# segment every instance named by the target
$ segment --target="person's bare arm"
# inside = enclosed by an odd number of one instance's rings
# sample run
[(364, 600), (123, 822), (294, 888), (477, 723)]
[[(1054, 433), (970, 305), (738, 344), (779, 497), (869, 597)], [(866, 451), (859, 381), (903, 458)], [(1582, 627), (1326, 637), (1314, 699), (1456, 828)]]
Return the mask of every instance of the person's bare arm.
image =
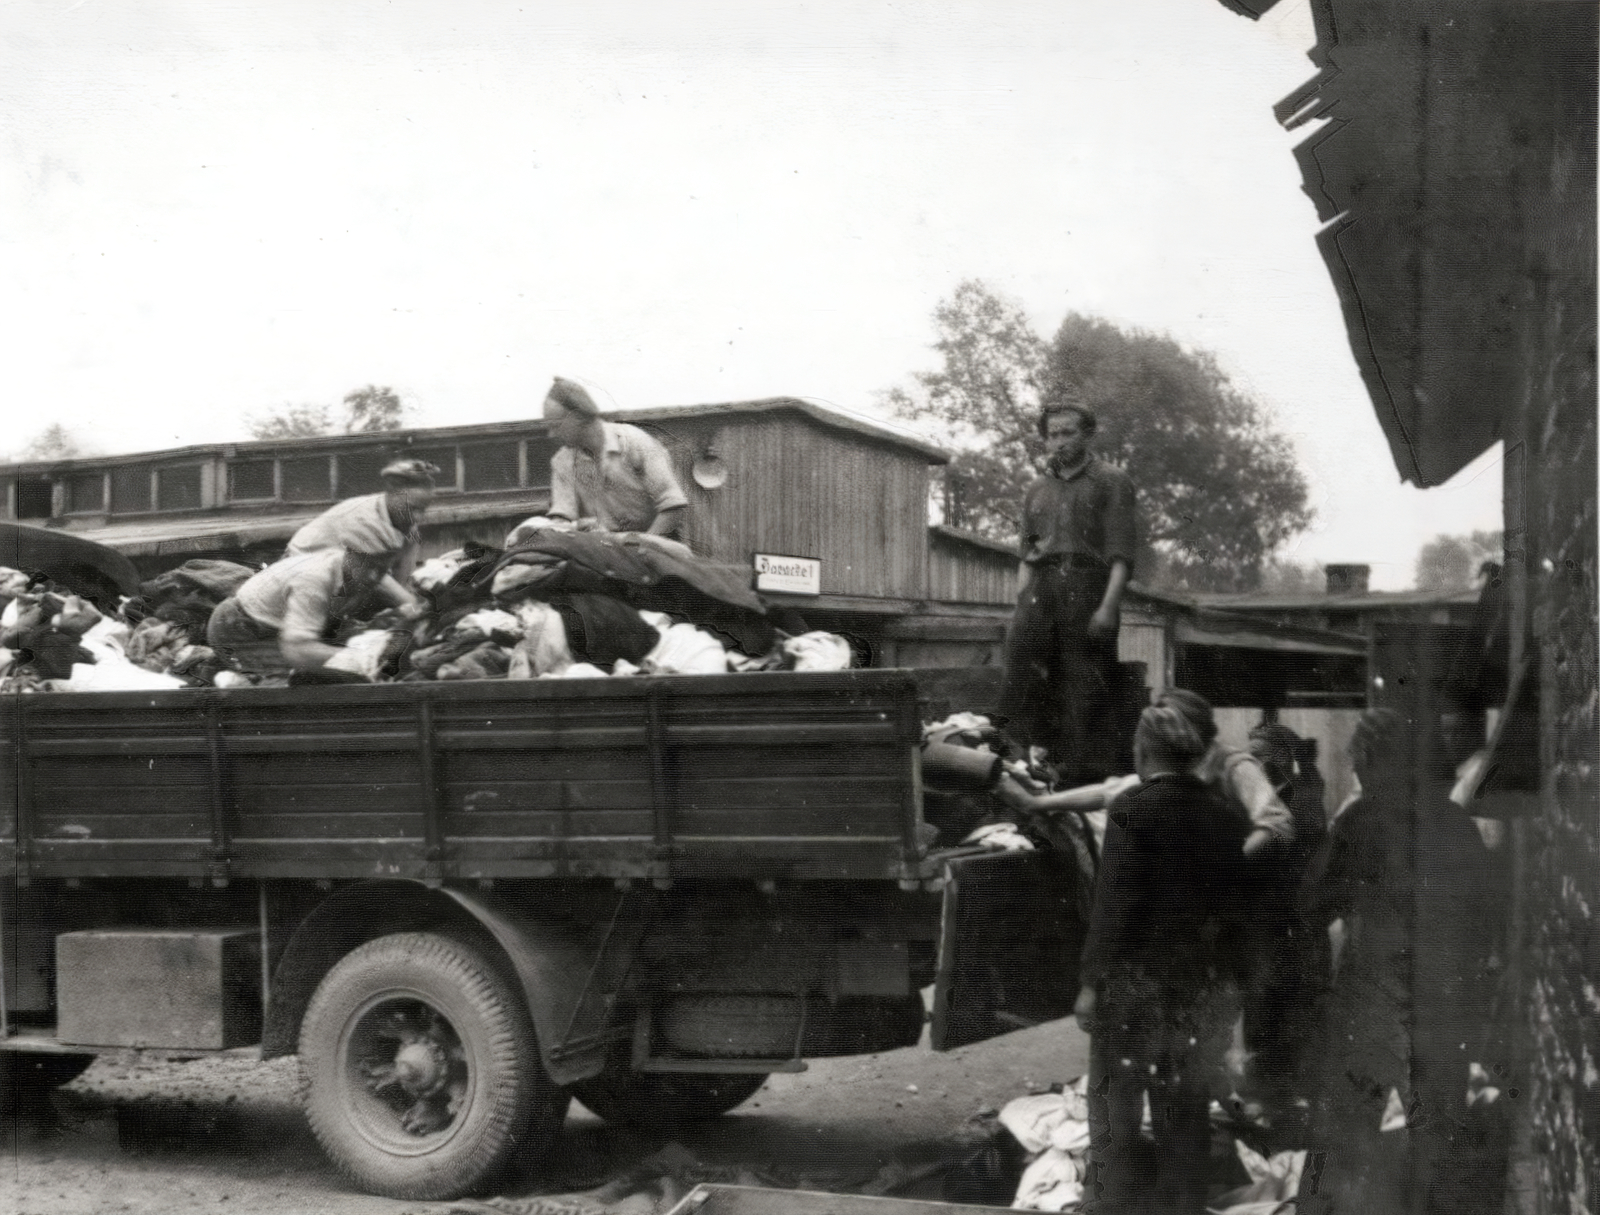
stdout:
[(677, 531), (680, 527), (687, 508), (683, 506), (673, 506), (658, 511), (648, 530), (649, 534), (668, 536)]
[(1106, 588), (1100, 604), (1090, 619), (1090, 632), (1103, 633), (1115, 631), (1118, 626), (1121, 601), (1129, 578), (1129, 568), (1126, 561), (1118, 559), (1112, 563)]

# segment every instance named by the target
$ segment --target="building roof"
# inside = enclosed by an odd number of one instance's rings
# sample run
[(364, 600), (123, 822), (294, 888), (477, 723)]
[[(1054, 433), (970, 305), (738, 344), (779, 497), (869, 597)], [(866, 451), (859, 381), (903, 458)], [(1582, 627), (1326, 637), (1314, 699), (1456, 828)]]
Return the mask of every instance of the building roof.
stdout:
[[(390, 446), (420, 446), (517, 436), (545, 428), (541, 417), (516, 421), (442, 427), (208, 444), (62, 460), (0, 463), (0, 474), (54, 474), (101, 469), (133, 462), (264, 456), (286, 452), (317, 452), (369, 446), (378, 441)], [(934, 465), (949, 462), (946, 450), (892, 425), (836, 410), (801, 398), (779, 397), (747, 401), (640, 409), (603, 415), (610, 419), (635, 423), (664, 423), (692, 419), (733, 419), (777, 412), (797, 413), (825, 428), (918, 454)]]
[(1528, 247), (1529, 224), (1552, 224), (1565, 196), (1592, 233), (1594, 164), (1595, 6), (1591, 3), (1496, 3), (1463, 7), (1455, 0), (1313, 0), (1318, 76), (1277, 105), (1278, 117), (1290, 128), (1325, 119), (1320, 129), (1294, 150), (1323, 228), (1316, 239), (1341, 303), (1350, 344), (1400, 476), (1422, 487), (1439, 486), (1502, 436), (1502, 412), (1520, 397), (1522, 310), (1538, 306), (1537, 264)]
[(1384, 609), (1465, 605), (1470, 606), (1477, 603), (1480, 593), (1477, 588), (1446, 591), (1420, 590), (1386, 592), (1380, 591), (1333, 594), (1321, 592), (1279, 592), (1207, 593), (1194, 596), (1198, 603), (1214, 608), (1245, 612), (1272, 611), (1353, 611)]

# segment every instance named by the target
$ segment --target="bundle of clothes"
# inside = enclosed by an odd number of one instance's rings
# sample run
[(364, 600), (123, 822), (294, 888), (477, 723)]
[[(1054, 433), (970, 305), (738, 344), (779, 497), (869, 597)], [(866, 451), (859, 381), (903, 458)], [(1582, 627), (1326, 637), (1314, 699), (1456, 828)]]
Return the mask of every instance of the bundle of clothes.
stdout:
[[(794, 613), (773, 611), (748, 585), (748, 571), (705, 561), (677, 542), (649, 535), (580, 531), (563, 521), (534, 517), (513, 530), (504, 550), (474, 544), (426, 561), (412, 572), (410, 582), (431, 608), (422, 620), (405, 621), (391, 608), (353, 609), (332, 625), (327, 639), (342, 648), (327, 665), (329, 676), (379, 682), (681, 675), (774, 670), (822, 671), (848, 669), (856, 658), (844, 637), (808, 629)], [(286, 679), (239, 673), (205, 644), (210, 613), (257, 571), (247, 566), (222, 560), (191, 560), (142, 584), (138, 596), (99, 606), (40, 575), (0, 567), (0, 691), (97, 691), (284, 684)]]

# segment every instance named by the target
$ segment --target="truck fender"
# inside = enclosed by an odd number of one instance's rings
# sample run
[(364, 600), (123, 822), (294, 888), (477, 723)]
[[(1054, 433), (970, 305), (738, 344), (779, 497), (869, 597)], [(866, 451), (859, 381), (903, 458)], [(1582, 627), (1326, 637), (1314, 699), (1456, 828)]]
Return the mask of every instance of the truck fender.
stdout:
[[(563, 1086), (596, 1076), (603, 1070), (612, 1036), (605, 1033), (613, 1009), (614, 995), (632, 960), (633, 951), (647, 922), (646, 916), (613, 917), (613, 931), (596, 944), (581, 927), (570, 922), (516, 917), (472, 893), (448, 888), (443, 892), (461, 905), (495, 938), (513, 965), (532, 1018), (546, 1070), (554, 1082)], [(619, 891), (619, 913), (630, 895)]]
[(462, 890), (432, 887), (411, 878), (358, 883), (345, 887), (323, 900), (296, 928), (273, 975), (262, 1045), (263, 1059), (292, 1054), (297, 1050), (300, 1022), (318, 984), (340, 958), (371, 939), (396, 932), (426, 930), (454, 924), (476, 924), (492, 937), (510, 962), (535, 1028), (546, 1069), (554, 1082), (563, 1086), (598, 1074), (603, 1067), (610, 1038), (604, 1034), (612, 1003), (610, 994), (626, 970), (645, 920), (629, 919), (602, 944), (589, 943), (579, 926), (515, 916), (486, 898)]

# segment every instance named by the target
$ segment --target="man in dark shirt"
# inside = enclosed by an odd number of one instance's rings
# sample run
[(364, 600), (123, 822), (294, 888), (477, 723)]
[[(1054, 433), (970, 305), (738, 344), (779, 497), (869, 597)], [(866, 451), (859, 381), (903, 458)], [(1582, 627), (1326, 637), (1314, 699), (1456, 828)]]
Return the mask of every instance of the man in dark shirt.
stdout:
[(1089, 446), (1096, 429), (1096, 416), (1085, 404), (1075, 401), (1043, 410), (1038, 421), (1049, 458), (1046, 473), (1029, 484), (1024, 497), (1018, 601), (1007, 640), (1005, 680), (999, 710), (1016, 742), (1045, 748), (1067, 785), (1085, 784), (1109, 776), (1116, 760), (1110, 711), (1117, 664), (1116, 644), (1122, 595), (1131, 572), (1137, 540), (1134, 488), (1126, 473), (1094, 457)]

